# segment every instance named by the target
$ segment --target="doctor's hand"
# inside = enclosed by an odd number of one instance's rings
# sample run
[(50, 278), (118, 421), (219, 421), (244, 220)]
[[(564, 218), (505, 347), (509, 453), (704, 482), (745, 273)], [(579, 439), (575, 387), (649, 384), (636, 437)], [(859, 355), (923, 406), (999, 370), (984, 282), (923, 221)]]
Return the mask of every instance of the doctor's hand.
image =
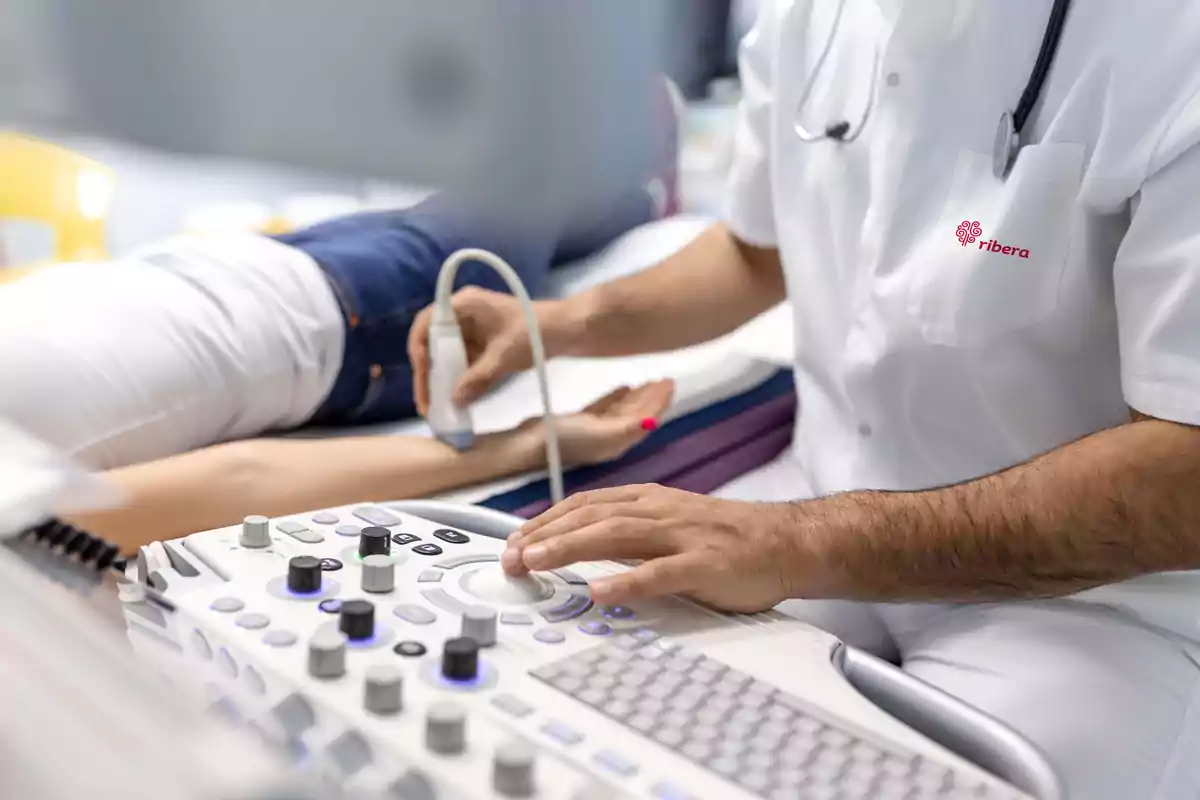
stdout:
[[(459, 407), (465, 407), (483, 395), (506, 375), (526, 370), (532, 366), (532, 354), (529, 335), (519, 302), (513, 296), (468, 285), (453, 295), (450, 301), (462, 332), (470, 366), (454, 389), (453, 400)], [(428, 412), (430, 363), (428, 339), (433, 309), (431, 304), (415, 318), (408, 338), (408, 352), (414, 375), (414, 402), (419, 413), (424, 415)], [(564, 325), (559, 324), (558, 301), (534, 302), (547, 358), (562, 354), (565, 337)]]
[(814, 558), (805, 552), (802, 531), (796, 524), (798, 506), (787, 504), (755, 504), (721, 500), (655, 485), (639, 485), (576, 494), (529, 522), (510, 538), (501, 563), (508, 574), (518, 576), (532, 570), (548, 570), (590, 560), (643, 560), (631, 570), (590, 583), (592, 598), (600, 603), (621, 604), (652, 596), (682, 594), (718, 609), (744, 613), (761, 612), (794, 595), (792, 589), (816, 571)]

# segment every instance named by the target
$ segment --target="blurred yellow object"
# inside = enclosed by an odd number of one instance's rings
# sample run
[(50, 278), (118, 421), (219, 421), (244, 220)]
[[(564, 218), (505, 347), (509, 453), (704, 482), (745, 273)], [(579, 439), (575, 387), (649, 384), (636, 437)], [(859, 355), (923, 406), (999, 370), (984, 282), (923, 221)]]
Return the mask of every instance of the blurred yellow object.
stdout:
[[(105, 166), (56, 145), (8, 132), (0, 132), (0, 219), (22, 220), (46, 225), (54, 233), (54, 248), (50, 262), (106, 259), (107, 255), (105, 226), (111, 207), (116, 183), (115, 174)], [(0, 283), (14, 279), (40, 264), (15, 264), (0, 268)]]

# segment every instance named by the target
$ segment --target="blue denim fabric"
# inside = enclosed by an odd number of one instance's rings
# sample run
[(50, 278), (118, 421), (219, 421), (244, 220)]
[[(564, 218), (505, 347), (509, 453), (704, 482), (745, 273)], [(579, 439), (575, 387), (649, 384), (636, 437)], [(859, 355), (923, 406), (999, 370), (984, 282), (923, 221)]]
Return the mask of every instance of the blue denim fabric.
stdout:
[[(552, 266), (582, 257), (603, 247), (621, 234), (653, 217), (653, 204), (647, 192), (638, 189), (614, 204), (605, 218), (592, 220), (587, 225), (515, 226), (493, 215), (474, 213), (445, 195), (438, 195), (408, 210), (358, 213), (276, 238), (312, 257), (325, 272), (341, 306), (347, 328), (342, 368), (330, 393), (310, 423), (329, 426), (395, 421), (415, 415), (412, 369), (407, 356), (407, 338), (416, 314), (432, 302), (437, 275), (446, 257), (464, 247), (484, 248), (502, 257), (517, 271), (530, 294), (537, 297)], [(470, 285), (508, 292), (507, 287), (493, 271), (482, 264), (467, 263), (459, 271), (455, 289)]]

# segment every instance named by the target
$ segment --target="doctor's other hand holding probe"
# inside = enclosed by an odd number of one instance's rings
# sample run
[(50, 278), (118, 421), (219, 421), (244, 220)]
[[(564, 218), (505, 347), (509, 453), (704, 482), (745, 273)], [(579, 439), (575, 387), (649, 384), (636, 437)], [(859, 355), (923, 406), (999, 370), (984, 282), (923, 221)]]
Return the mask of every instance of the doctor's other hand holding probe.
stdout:
[[(670, 350), (717, 338), (787, 298), (795, 315), (798, 415), (791, 453), (707, 498), (648, 485), (579, 494), (526, 524), (502, 561), (512, 575), (597, 558), (643, 562), (592, 587), (606, 603), (675, 592), (736, 612), (780, 606), (1002, 720), (1046, 750), (1073, 797), (1100, 800), (1200, 797), (1200, 762), (1179, 754), (1200, 752), (1200, 277), (1200, 8), (1193, 1), (911, 0), (767, 0), (741, 51), (742, 100), (726, 216), (682, 251), (648, 270), (539, 307), (550, 355), (607, 356)], [(507, 371), (528, 368), (528, 338), (511, 299), (476, 290), (460, 301), (475, 368), (460, 388), (463, 403), (477, 397)]]

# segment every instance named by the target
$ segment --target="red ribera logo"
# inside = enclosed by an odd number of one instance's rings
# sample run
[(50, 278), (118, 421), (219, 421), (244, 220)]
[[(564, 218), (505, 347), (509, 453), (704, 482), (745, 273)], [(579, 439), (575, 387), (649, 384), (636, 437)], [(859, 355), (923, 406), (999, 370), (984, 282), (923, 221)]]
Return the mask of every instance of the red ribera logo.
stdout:
[[(1030, 250), (1002, 244), (993, 239), (979, 241), (978, 249), (990, 252), (1017, 257), (1024, 259), (1030, 258)], [(965, 247), (969, 244), (976, 242), (983, 234), (981, 224), (977, 221), (964, 221), (958, 226), (956, 234), (961, 246)]]
[(957, 229), (957, 236), (962, 246), (965, 247), (970, 243), (975, 242), (978, 236), (982, 235), (982, 229), (979, 221), (963, 221)]

